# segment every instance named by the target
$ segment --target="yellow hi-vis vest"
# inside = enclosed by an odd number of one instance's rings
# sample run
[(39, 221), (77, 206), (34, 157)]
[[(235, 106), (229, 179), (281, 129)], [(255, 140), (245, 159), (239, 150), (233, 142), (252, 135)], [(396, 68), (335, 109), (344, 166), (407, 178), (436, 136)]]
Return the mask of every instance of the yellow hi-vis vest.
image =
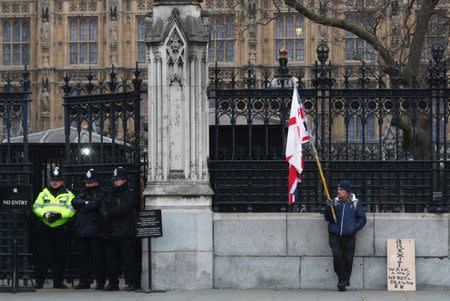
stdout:
[[(75, 197), (73, 193), (66, 189), (67, 193), (62, 193), (54, 197), (46, 187), (40, 193), (34, 203), (33, 207), (33, 211), (35, 215), (41, 219), (43, 223), (50, 227), (54, 228), (65, 224), (75, 213), (75, 211), (71, 203), (73, 198)], [(53, 223), (49, 223), (46, 219), (43, 218), (44, 214), (48, 212), (60, 213), (63, 216), (58, 220)]]

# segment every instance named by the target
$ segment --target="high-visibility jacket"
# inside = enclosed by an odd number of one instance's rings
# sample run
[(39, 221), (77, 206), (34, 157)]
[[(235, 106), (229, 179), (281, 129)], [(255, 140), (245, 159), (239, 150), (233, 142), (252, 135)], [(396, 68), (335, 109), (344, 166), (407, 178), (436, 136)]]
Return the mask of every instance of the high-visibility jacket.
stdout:
[[(48, 189), (44, 188), (38, 196), (34, 203), (33, 207), (33, 211), (35, 215), (41, 219), (43, 223), (50, 227), (54, 228), (63, 225), (75, 214), (75, 210), (72, 206), (72, 199), (75, 197), (73, 193), (66, 189), (64, 190), (67, 192), (58, 194), (56, 197), (52, 195)], [(60, 213), (62, 217), (58, 220), (52, 223), (50, 223), (42, 217), (48, 212)]]

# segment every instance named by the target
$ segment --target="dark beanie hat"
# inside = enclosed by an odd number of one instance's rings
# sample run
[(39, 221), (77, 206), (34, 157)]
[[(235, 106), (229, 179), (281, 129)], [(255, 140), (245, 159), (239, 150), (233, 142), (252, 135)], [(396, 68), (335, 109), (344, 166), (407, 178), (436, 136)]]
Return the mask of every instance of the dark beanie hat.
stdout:
[(339, 183), (338, 188), (341, 188), (345, 190), (350, 193), (352, 189), (352, 187), (349, 181), (345, 180), (343, 180)]

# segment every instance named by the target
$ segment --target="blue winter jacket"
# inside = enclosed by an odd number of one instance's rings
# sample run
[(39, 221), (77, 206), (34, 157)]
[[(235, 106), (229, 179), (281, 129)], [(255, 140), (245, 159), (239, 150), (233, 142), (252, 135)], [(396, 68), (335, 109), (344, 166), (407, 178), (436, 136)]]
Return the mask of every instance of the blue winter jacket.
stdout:
[(360, 203), (354, 194), (350, 194), (349, 201), (345, 202), (340, 201), (337, 197), (333, 199), (336, 215), (337, 220), (336, 224), (333, 220), (330, 206), (326, 206), (324, 214), (325, 220), (329, 221), (328, 229), (329, 233), (339, 236), (351, 236), (355, 235), (358, 231), (362, 229), (366, 223), (366, 216), (364, 207)]

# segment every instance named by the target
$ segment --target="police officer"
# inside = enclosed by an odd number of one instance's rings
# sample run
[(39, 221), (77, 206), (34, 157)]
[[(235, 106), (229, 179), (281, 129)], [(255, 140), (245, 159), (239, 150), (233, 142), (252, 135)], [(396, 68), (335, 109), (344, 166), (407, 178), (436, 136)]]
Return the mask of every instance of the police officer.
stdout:
[(85, 179), (85, 188), (79, 197), (72, 199), (72, 205), (76, 210), (74, 231), (79, 240), (80, 254), (80, 276), (78, 285), (75, 286), (75, 289), (90, 289), (90, 283), (89, 278), (91, 262), (93, 262), (94, 274), (96, 281), (96, 285), (95, 290), (104, 289), (105, 278), (104, 245), (100, 229), (101, 218), (100, 213), (100, 206), (106, 194), (106, 193), (101, 187), (99, 179), (94, 169), (90, 169), (86, 172)]
[(50, 177), (50, 185), (42, 190), (35, 201), (33, 208), (34, 214), (40, 219), (39, 228), (38, 254), (36, 272), (36, 289), (42, 288), (48, 271), (48, 266), (51, 264), (53, 275), (53, 288), (68, 288), (63, 282), (64, 278), (66, 245), (65, 238), (65, 225), (75, 212), (71, 204), (74, 195), (64, 187), (64, 181), (62, 173), (57, 166), (52, 171)]
[(138, 206), (138, 201), (135, 192), (128, 186), (128, 175), (126, 169), (122, 167), (119, 167), (114, 170), (112, 179), (113, 181), (113, 187), (110, 193), (101, 204), (101, 212), (104, 219), (106, 240), (105, 241), (106, 255), (108, 271), (108, 276), (109, 284), (103, 289), (106, 291), (114, 291), (119, 290), (118, 281), (120, 270), (120, 262), (124, 263), (128, 286), (125, 290), (130, 291), (136, 290), (139, 286), (138, 281), (136, 255), (136, 213)]

